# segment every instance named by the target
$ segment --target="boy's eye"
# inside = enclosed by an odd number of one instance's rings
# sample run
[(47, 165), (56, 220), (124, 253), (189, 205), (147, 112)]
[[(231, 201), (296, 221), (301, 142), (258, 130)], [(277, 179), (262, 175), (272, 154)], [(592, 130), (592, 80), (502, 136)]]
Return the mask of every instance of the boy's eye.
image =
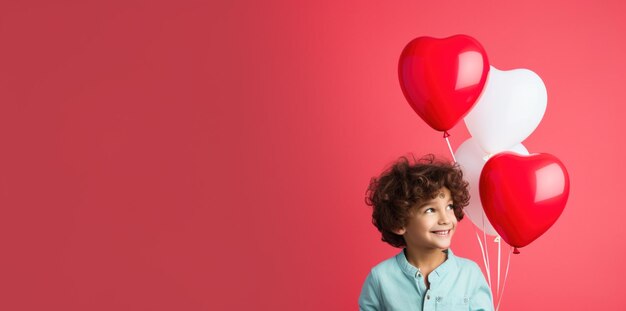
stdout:
[(434, 211), (434, 209), (432, 208), (427, 208), (425, 211), (425, 213), (433, 213)]
[(453, 210), (453, 206), (454, 208), (453, 204), (449, 204), (447, 207), (448, 210)]

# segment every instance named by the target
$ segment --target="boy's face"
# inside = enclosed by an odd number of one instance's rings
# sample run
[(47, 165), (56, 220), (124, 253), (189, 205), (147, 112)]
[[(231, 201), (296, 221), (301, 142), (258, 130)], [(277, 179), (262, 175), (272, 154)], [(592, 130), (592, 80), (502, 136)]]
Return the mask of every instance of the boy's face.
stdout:
[(407, 245), (419, 249), (446, 249), (450, 247), (452, 237), (456, 228), (457, 222), (452, 205), (453, 203), (450, 192), (446, 187), (442, 187), (436, 194), (435, 198), (420, 205), (414, 209), (405, 227), (396, 231), (396, 234), (403, 235)]

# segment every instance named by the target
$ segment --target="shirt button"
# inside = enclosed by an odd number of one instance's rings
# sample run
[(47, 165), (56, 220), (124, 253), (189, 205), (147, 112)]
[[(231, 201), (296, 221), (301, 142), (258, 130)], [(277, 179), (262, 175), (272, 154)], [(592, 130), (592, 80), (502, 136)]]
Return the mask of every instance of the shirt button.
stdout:
[(426, 299), (429, 300), (430, 298), (429, 294), (428, 296), (427, 294)]
[(441, 301), (441, 297), (436, 297), (436, 302), (440, 302)]
[(469, 298), (464, 298), (464, 303), (468, 303), (469, 302)]

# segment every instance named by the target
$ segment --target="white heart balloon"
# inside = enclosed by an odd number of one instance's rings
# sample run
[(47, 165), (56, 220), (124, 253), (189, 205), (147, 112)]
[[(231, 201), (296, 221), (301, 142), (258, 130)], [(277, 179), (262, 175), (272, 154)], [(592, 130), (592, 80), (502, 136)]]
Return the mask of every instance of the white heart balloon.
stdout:
[(502, 151), (524, 141), (538, 126), (545, 113), (547, 102), (547, 91), (542, 79), (533, 71), (526, 69), (517, 69), (502, 71), (491, 66), (484, 89), (476, 104), (464, 119), (467, 128), (471, 135), (486, 153), (492, 154)]
[[(469, 182), (470, 204), (464, 208), (465, 215), (471, 220), (474, 225), (489, 235), (498, 235), (484, 213), (479, 194), (479, 185), (480, 175), (485, 164), (488, 159), (488, 154), (483, 151), (474, 138), (469, 138), (459, 146), (455, 153), (455, 157), (461, 168), (465, 180)], [(528, 150), (522, 144), (518, 144), (513, 147), (506, 150), (499, 151), (512, 151), (524, 155), (529, 155)]]

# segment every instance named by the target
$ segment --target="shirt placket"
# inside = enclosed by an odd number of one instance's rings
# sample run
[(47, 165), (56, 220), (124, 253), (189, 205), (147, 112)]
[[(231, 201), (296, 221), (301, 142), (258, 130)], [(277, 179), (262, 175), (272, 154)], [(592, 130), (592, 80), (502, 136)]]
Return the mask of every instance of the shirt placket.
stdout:
[(419, 294), (422, 298), (423, 304), (423, 310), (435, 310), (434, 305), (431, 300), (432, 299), (431, 294), (431, 290), (426, 288), (425, 280), (425, 276), (421, 273), (420, 269), (418, 268), (416, 273), (415, 276), (415, 280), (417, 288)]

